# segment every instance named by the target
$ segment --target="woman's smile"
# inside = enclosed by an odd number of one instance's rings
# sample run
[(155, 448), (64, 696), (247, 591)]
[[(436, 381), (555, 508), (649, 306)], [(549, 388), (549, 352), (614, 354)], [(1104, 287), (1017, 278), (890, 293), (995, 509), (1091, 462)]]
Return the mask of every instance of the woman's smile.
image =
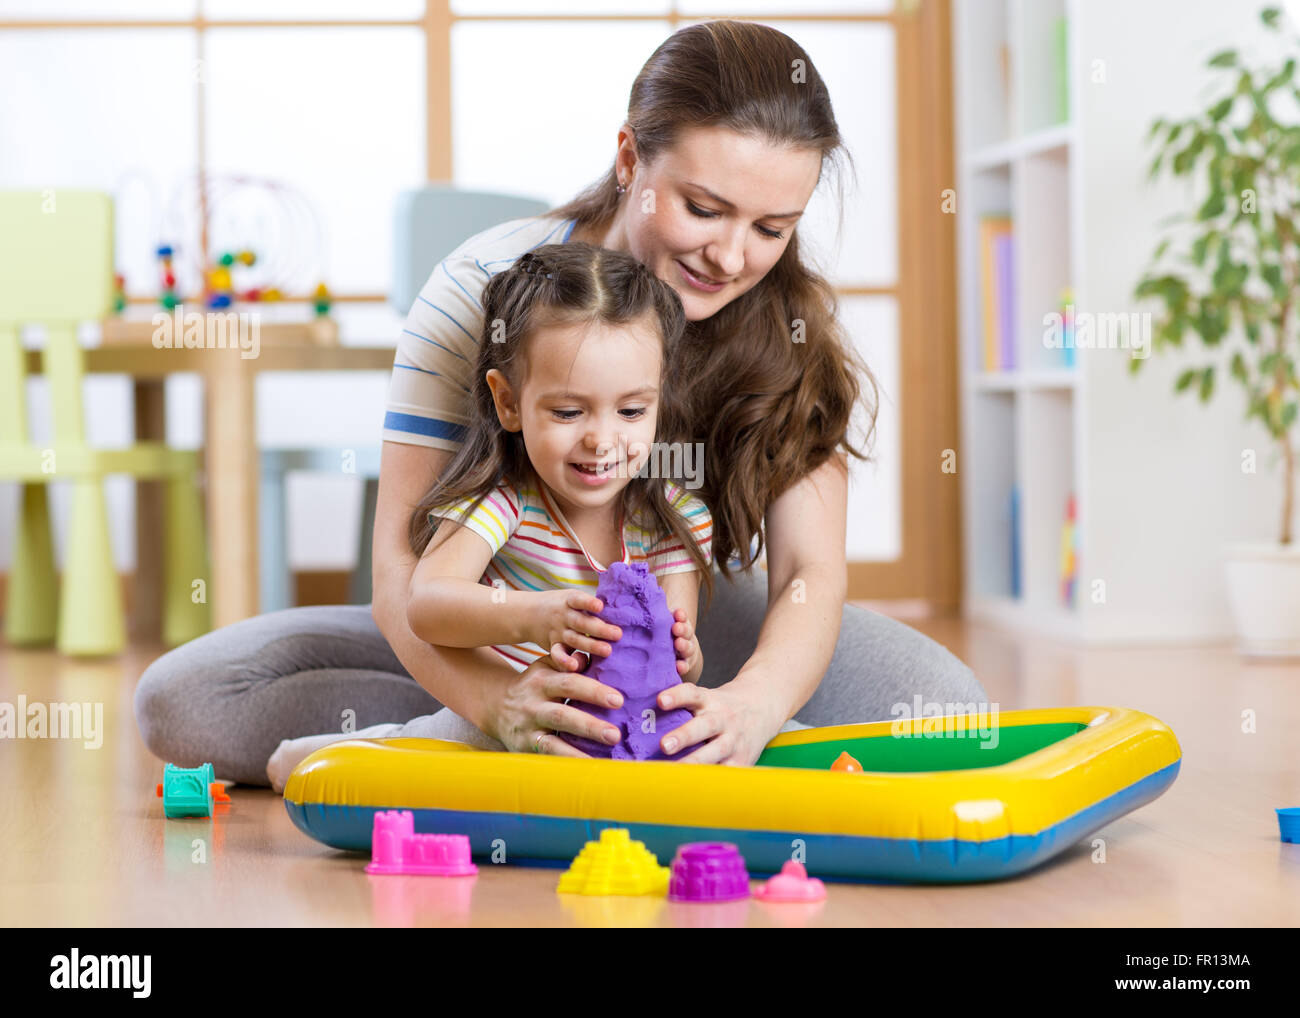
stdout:
[(727, 283), (719, 282), (695, 272), (685, 263), (676, 258), (676, 263), (681, 271), (682, 278), (691, 286), (704, 292), (715, 293), (721, 290)]

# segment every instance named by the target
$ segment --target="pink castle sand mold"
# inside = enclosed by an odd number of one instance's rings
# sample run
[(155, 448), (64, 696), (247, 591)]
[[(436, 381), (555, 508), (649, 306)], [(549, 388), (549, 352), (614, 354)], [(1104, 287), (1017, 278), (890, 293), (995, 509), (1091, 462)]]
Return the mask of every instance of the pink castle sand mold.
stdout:
[(824, 883), (820, 879), (808, 877), (804, 864), (788, 859), (783, 866), (781, 872), (753, 891), (753, 897), (764, 901), (775, 903), (800, 902), (812, 902), (824, 900), (826, 896)]
[(375, 814), (372, 838), (372, 862), (364, 868), (369, 874), (396, 875), (467, 876), (477, 874), (477, 867), (472, 863), (469, 837), (457, 834), (415, 834), (413, 828), (413, 813), (409, 811), (380, 811)]
[(686, 709), (661, 710), (656, 707), (656, 698), (663, 689), (680, 684), (672, 635), (673, 617), (664, 593), (644, 563), (614, 563), (601, 575), (596, 593), (605, 607), (598, 617), (622, 628), (622, 638), (612, 642), (611, 654), (605, 658), (594, 657), (585, 674), (620, 691), (625, 699), (621, 708), (604, 708), (584, 703), (579, 706), (592, 715), (621, 729), (622, 740), (613, 746), (561, 732), (563, 739), (591, 756), (625, 760), (671, 760), (681, 753), (664, 755), (659, 744), (664, 735), (692, 719), (693, 715)]

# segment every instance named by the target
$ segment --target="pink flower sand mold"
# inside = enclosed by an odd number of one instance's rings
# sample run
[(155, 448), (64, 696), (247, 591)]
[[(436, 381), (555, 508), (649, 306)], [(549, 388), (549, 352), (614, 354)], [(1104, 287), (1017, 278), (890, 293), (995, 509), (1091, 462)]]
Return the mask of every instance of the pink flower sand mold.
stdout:
[(722, 842), (685, 843), (679, 847), (672, 863), (668, 894), (670, 901), (707, 903), (731, 901), (748, 898), (750, 894), (749, 877), (743, 860), (736, 845)]
[(605, 658), (594, 657), (585, 674), (619, 690), (625, 699), (620, 708), (605, 708), (583, 703), (581, 709), (620, 728), (622, 740), (613, 746), (561, 732), (561, 737), (590, 756), (626, 760), (671, 760), (678, 754), (665, 755), (659, 747), (663, 736), (690, 720), (693, 715), (685, 709), (659, 710), (655, 703), (661, 690), (680, 684), (672, 635), (673, 617), (664, 593), (644, 563), (614, 563), (600, 577), (596, 594), (605, 607), (598, 617), (621, 628), (621, 638), (612, 642), (610, 655)]
[(784, 864), (780, 873), (754, 890), (754, 898), (772, 903), (801, 902), (811, 902), (824, 900), (826, 896), (824, 883), (820, 879), (808, 877), (804, 864), (788, 859)]
[(372, 838), (372, 862), (365, 867), (367, 873), (385, 875), (397, 874), (443, 876), (464, 876), (477, 874), (477, 867), (472, 863), (469, 837), (458, 834), (415, 834), (413, 828), (413, 813), (409, 811), (380, 811), (375, 814)]

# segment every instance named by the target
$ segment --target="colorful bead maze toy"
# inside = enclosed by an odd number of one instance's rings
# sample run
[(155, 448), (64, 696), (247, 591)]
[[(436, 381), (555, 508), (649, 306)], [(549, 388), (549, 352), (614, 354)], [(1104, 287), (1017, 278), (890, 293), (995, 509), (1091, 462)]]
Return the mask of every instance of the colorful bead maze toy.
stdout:
[(176, 279), (173, 262), (174, 250), (171, 245), (163, 244), (158, 247), (156, 252), (162, 269), (160, 304), (169, 311), (176, 307), (178, 300), (175, 289), (176, 285)]
[[(282, 293), (307, 294), (326, 274), (328, 247), (324, 217), (314, 203), (301, 191), (284, 181), (243, 174), (191, 173), (175, 181), (159, 211), (160, 258), (164, 267), (162, 306), (170, 309), (182, 299), (177, 295), (176, 276), (196, 293), (207, 310), (230, 308), (240, 302), (270, 302), (282, 298)], [(329, 312), (322, 311), (319, 291), (312, 299), (318, 315)]]

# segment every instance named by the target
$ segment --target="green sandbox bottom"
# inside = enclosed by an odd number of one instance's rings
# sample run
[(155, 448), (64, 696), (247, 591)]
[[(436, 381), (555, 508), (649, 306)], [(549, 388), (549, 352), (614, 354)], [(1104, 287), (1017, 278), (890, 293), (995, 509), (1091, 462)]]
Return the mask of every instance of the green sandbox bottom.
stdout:
[(1088, 727), (1081, 723), (1055, 723), (997, 726), (988, 734), (982, 734), (973, 724), (970, 730), (944, 731), (943, 719), (935, 718), (936, 732), (899, 736), (888, 734), (864, 738), (839, 739), (768, 748), (758, 758), (756, 766), (828, 770), (842, 752), (847, 752), (859, 762), (866, 772), (920, 772), (974, 769), (1001, 765), (1030, 754), (1071, 736)]

